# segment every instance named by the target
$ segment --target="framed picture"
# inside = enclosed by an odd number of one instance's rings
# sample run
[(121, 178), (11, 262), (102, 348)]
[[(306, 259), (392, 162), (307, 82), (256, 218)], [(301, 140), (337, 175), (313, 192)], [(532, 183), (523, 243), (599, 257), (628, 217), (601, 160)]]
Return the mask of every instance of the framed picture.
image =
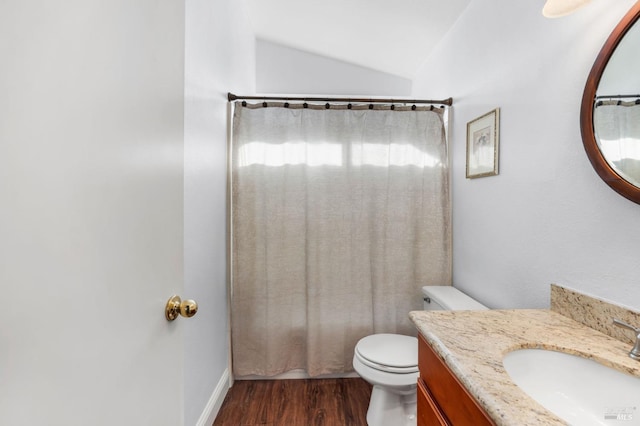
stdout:
[(497, 108), (471, 121), (467, 125), (467, 133), (466, 178), (475, 178), (498, 175), (499, 146), (499, 108)]

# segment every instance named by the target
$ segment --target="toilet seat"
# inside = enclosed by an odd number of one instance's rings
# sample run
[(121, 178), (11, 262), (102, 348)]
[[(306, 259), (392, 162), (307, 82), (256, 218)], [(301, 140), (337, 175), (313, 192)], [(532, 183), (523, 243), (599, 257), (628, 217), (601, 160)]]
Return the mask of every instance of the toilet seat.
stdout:
[(363, 364), (380, 371), (398, 374), (406, 374), (418, 372), (418, 345), (416, 337), (393, 334), (375, 334), (362, 338), (357, 344), (355, 350), (355, 355)]

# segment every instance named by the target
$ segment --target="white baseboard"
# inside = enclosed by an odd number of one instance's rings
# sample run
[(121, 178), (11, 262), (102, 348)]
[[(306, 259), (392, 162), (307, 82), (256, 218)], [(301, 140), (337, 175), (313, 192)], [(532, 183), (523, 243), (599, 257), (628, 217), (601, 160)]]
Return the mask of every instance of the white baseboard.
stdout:
[(196, 425), (197, 426), (211, 426), (214, 422), (228, 391), (229, 387), (229, 370), (225, 369), (208, 402)]

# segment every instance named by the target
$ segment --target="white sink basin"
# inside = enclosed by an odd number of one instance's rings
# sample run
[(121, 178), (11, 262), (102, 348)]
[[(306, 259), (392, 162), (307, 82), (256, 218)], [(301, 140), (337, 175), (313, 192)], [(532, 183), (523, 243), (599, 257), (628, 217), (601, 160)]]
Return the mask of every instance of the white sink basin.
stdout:
[(601, 425), (629, 426), (640, 425), (640, 378), (627, 374), (585, 358), (565, 353), (539, 349), (522, 349), (508, 353), (503, 360), (503, 365), (514, 382), (531, 397), (546, 408), (570, 424), (578, 426)]

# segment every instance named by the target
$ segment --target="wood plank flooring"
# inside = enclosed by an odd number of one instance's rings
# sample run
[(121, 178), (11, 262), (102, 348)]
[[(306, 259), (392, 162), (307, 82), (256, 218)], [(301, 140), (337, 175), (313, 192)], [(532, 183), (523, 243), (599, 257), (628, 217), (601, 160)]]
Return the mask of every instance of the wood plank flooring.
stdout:
[(371, 385), (359, 377), (336, 379), (257, 380), (236, 381), (227, 394), (213, 425), (214, 426), (366, 426), (366, 413), (371, 393)]

